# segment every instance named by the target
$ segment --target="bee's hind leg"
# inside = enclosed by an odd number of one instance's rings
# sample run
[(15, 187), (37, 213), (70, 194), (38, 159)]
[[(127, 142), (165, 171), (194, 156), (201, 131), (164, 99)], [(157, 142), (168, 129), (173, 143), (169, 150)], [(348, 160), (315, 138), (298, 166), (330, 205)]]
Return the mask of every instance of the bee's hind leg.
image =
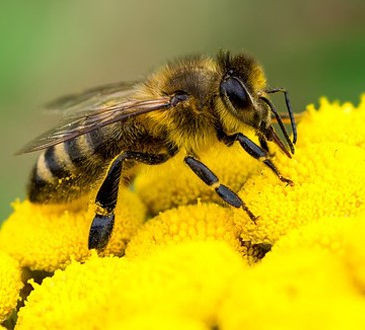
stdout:
[(127, 159), (131, 159), (150, 165), (162, 163), (164, 162), (174, 155), (178, 151), (174, 149), (168, 153), (164, 154), (152, 154), (129, 151), (125, 152), (114, 159), (103, 182), (98, 191), (95, 201), (97, 208), (96, 214), (93, 220), (90, 228), (88, 244), (88, 248), (102, 250), (107, 245), (113, 229), (114, 223), (114, 211), (117, 202), (119, 185), (122, 171), (123, 161)]
[(97, 206), (97, 210), (91, 225), (89, 234), (88, 247), (90, 249), (101, 249), (105, 247), (111, 235), (114, 224), (114, 210), (116, 205), (118, 194), (119, 185), (122, 167), (122, 164), (125, 158), (124, 153), (114, 160), (103, 182), (98, 191), (95, 202)]

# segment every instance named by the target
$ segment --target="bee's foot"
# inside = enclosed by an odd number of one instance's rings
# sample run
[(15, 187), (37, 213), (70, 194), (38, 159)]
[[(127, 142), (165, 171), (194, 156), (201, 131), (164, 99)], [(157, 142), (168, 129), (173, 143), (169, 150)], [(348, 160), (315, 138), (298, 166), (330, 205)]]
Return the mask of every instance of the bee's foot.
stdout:
[(251, 219), (254, 224), (257, 224), (257, 220), (261, 219), (260, 218), (260, 216), (255, 216), (252, 218)]
[(256, 224), (256, 221), (261, 217), (259, 216), (255, 216), (245, 204), (244, 205), (243, 203), (242, 208), (247, 214), (251, 220), (252, 222)]
[(291, 180), (282, 176), (279, 176), (279, 179), (283, 182), (287, 184), (287, 186), (294, 186), (294, 182)]
[(88, 249), (93, 249), (102, 250), (107, 244), (111, 235), (113, 229), (114, 223), (114, 214), (104, 215), (96, 214), (93, 220), (90, 228), (88, 244)]

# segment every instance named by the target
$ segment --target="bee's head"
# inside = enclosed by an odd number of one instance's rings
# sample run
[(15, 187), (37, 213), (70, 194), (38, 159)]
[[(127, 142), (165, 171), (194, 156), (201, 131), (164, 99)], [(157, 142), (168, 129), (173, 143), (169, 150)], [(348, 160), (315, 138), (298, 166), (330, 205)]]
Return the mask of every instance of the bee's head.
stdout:
[[(276, 134), (271, 124), (271, 113), (275, 114), (276, 110), (267, 97), (266, 84), (266, 79), (262, 68), (254, 58), (245, 54), (240, 54), (232, 57), (229, 52), (221, 52), (218, 56), (218, 64), (220, 68), (221, 76), (219, 86), (219, 97), (225, 109), (228, 113), (239, 121), (255, 129), (258, 134), (268, 140), (274, 140), (284, 151), (284, 146)], [(292, 152), (294, 152), (293, 146), (281, 122), (281, 128)], [(294, 125), (292, 121), (293, 133), (295, 129)], [(275, 116), (278, 121), (282, 119)]]
[(257, 129), (262, 125), (266, 126), (270, 125), (270, 115), (266, 105), (258, 98), (265, 93), (266, 79), (262, 67), (258, 64), (256, 60), (250, 56), (243, 54), (235, 56), (231, 56), (229, 52), (221, 52), (218, 56), (218, 63), (222, 74), (219, 89), (219, 95), (225, 107), (234, 117), (248, 125)]

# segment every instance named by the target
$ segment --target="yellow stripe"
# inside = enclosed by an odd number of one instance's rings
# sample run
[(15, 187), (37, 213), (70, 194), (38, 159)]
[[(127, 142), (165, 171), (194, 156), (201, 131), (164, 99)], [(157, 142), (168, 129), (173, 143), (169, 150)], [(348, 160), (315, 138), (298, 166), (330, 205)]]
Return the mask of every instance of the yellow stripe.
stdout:
[(43, 180), (50, 183), (53, 183), (55, 180), (50, 170), (47, 165), (46, 161), (45, 160), (45, 152), (43, 152), (39, 157), (37, 163), (37, 176)]
[(93, 157), (91, 156), (95, 153), (94, 152), (93, 146), (91, 146), (87, 138), (87, 134), (85, 134), (78, 137), (77, 142), (78, 145), (80, 150), (81, 151), (83, 156), (88, 156)]
[(72, 172), (76, 169), (75, 168), (68, 154), (65, 150), (64, 142), (55, 146), (55, 156), (57, 160), (58, 163), (64, 165), (62, 166), (71, 172)]

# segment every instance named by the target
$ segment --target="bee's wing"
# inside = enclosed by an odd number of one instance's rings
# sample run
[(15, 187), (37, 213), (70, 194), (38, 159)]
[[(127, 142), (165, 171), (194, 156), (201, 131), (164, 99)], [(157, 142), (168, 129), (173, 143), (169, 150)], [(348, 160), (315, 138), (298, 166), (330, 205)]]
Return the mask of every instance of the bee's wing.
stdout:
[(61, 113), (64, 117), (77, 116), (84, 111), (89, 112), (93, 110), (97, 111), (101, 106), (110, 102), (114, 102), (121, 100), (129, 95), (133, 92), (133, 88), (139, 83), (135, 81), (133, 82), (121, 82), (100, 86), (90, 89), (78, 94), (68, 95), (59, 98), (45, 105), (46, 109), (54, 113)]
[(149, 100), (124, 99), (108, 106), (104, 104), (98, 107), (96, 106), (88, 111), (84, 111), (78, 116), (73, 115), (68, 117), (57, 127), (43, 134), (18, 151), (17, 154), (27, 153), (45, 149), (88, 133), (97, 129), (128, 118), (137, 116), (144, 113), (161, 110), (167, 110), (172, 106), (171, 101), (171, 97), (167, 96)]

